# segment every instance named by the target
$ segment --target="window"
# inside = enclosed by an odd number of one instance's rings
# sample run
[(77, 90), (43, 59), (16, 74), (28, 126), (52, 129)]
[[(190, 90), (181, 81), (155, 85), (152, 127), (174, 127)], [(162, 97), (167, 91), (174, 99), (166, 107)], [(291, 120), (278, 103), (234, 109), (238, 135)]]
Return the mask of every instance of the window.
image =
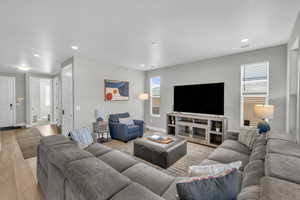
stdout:
[(255, 115), (254, 110), (254, 106), (257, 104), (268, 104), (269, 86), (269, 65), (268, 61), (263, 63), (249, 64), (241, 66), (241, 126), (256, 126), (260, 119)]
[(150, 111), (152, 116), (156, 116), (159, 117), (160, 115), (160, 77), (152, 77), (154, 78), (150, 78)]

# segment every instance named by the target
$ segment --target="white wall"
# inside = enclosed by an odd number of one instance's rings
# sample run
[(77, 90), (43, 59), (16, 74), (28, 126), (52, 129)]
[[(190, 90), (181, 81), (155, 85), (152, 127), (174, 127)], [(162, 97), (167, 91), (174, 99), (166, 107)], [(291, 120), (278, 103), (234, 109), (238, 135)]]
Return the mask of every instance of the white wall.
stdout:
[(229, 120), (229, 129), (235, 129), (240, 127), (240, 68), (242, 64), (255, 63), (260, 62), (269, 61), (270, 71), (270, 98), (269, 103), (275, 106), (275, 110), (274, 119), (270, 121), (271, 127), (272, 129), (281, 131), (285, 129), (285, 115), (286, 109), (285, 105), (286, 85), (286, 45), (281, 45), (279, 46), (227, 56), (209, 59), (191, 63), (185, 64), (149, 71), (146, 74), (146, 86), (149, 92), (149, 81), (150, 77), (157, 76), (161, 76), (161, 115), (159, 118), (150, 116), (149, 100), (145, 106), (145, 119), (148, 125), (165, 129), (166, 121), (166, 113), (171, 112), (173, 105), (173, 86), (178, 85), (197, 84), (206, 83), (225, 82), (225, 115)]
[[(128, 69), (127, 68), (98, 63), (81, 57), (74, 57), (74, 92), (75, 114), (75, 128), (84, 127), (92, 128), (92, 122), (95, 122), (94, 111), (97, 108), (103, 110), (107, 116), (114, 113), (129, 112), (134, 119), (143, 119), (144, 113), (144, 102), (139, 100), (137, 97), (140, 93), (144, 92), (144, 88), (145, 72), (136, 70)], [(129, 81), (129, 101), (124, 101), (104, 102), (104, 79)]]

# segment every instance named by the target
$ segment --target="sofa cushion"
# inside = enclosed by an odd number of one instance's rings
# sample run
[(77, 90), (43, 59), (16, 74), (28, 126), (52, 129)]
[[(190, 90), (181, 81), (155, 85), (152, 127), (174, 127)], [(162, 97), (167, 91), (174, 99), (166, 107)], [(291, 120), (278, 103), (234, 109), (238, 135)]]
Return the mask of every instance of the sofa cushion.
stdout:
[(139, 126), (137, 125), (128, 125), (128, 133), (133, 133), (139, 131)]
[(55, 145), (66, 144), (66, 143), (77, 144), (75, 141), (72, 141), (68, 138), (62, 135), (51, 135), (53, 136), (49, 136), (41, 137), (40, 142), (41, 143), (43, 147), (47, 148), (51, 147)]
[(91, 153), (96, 157), (100, 156), (111, 151), (112, 151), (112, 149), (101, 144), (97, 143), (89, 145), (86, 149), (85, 147), (85, 150)]
[(260, 180), (264, 175), (264, 162), (261, 160), (257, 160), (253, 161), (250, 161), (246, 166), (244, 170), (243, 176), (244, 175), (242, 183), (242, 189), (243, 189), (249, 186), (254, 185), (259, 185), (260, 181)]
[(65, 143), (67, 144), (62, 144), (50, 149), (47, 155), (49, 162), (50, 162), (56, 166), (62, 171), (64, 171), (66, 166), (68, 163), (73, 161), (91, 157), (95, 157), (92, 154), (78, 147), (77, 145), (71, 144)]
[(241, 161), (242, 163), (242, 165), (240, 169), (243, 170), (246, 164), (248, 163), (249, 157), (248, 155), (236, 151), (229, 149), (225, 149), (220, 147), (218, 148), (210, 154), (208, 158), (209, 160), (213, 160), (222, 163), (229, 163), (237, 161)]
[(265, 164), (265, 172), (266, 176), (269, 176), (285, 180), (299, 184), (300, 184), (300, 158), (297, 157), (284, 155), (278, 154), (269, 153), (266, 157)]
[(90, 199), (105, 200), (109, 199), (117, 193), (127, 187), (131, 182), (128, 178), (122, 175), (102, 161), (94, 157), (88, 158), (74, 161), (68, 164), (66, 168), (65, 174), (71, 184), (72, 188), (76, 188), (79, 194), (85, 199)]
[(292, 142), (296, 143), (296, 141), (294, 137), (290, 134), (282, 133), (278, 133), (270, 132), (267, 136), (267, 140), (273, 140), (271, 139), (278, 140), (283, 140)]
[(247, 155), (250, 155), (250, 149), (244, 145), (237, 141), (233, 140), (226, 140), (218, 147), (221, 147), (226, 149), (230, 149)]
[(138, 163), (133, 157), (125, 153), (115, 150), (113, 150), (99, 157), (98, 158), (119, 172), (123, 172), (125, 170)]
[(287, 155), (293, 156), (300, 157), (300, 145), (293, 142), (291, 142), (283, 140), (270, 140), (267, 145), (267, 149), (266, 149), (268, 153), (275, 153)]
[(256, 145), (251, 153), (249, 160), (249, 161), (260, 160), (265, 160), (266, 152), (266, 145), (260, 144), (262, 145)]
[(136, 183), (133, 183), (131, 184), (112, 197), (111, 200), (145, 200), (163, 200), (162, 198), (149, 190), (141, 185)]
[(243, 189), (239, 194), (237, 198), (237, 200), (259, 200), (260, 194), (260, 186), (258, 185), (253, 185), (249, 186)]
[(185, 179), (184, 177), (178, 177), (176, 178), (175, 179), (175, 180), (164, 193), (162, 196), (165, 200), (179, 200), (179, 197), (177, 191), (176, 184), (177, 182)]
[(271, 177), (263, 177), (261, 181), (261, 194), (260, 199), (263, 200), (277, 200), (275, 199), (282, 200), (298, 200), (300, 196), (300, 185), (296, 184), (286, 181)]
[(153, 192), (160, 196), (166, 191), (174, 180), (174, 178), (154, 168), (142, 163), (140, 163), (131, 167), (122, 173), (124, 175), (130, 179), (134, 182), (136, 182), (144, 186)]

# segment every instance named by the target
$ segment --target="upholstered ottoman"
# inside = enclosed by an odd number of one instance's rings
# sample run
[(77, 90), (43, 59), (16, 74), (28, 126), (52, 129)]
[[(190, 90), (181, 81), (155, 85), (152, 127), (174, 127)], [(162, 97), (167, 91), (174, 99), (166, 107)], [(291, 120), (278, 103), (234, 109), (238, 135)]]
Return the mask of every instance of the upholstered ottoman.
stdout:
[(175, 137), (172, 137), (174, 141), (168, 144), (163, 144), (151, 141), (146, 138), (144, 138), (138, 139), (134, 141), (134, 155), (153, 164), (157, 165), (164, 168), (168, 168), (170, 166), (186, 154), (187, 150), (187, 141), (183, 139)]

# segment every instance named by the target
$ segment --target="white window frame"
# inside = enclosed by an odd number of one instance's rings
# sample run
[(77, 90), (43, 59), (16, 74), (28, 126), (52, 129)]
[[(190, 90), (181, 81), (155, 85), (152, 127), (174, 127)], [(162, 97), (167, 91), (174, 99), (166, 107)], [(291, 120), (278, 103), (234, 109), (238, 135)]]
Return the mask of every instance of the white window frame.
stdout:
[[(269, 61), (265, 61), (265, 62), (254, 63), (241, 65), (241, 77), (240, 82), (241, 92), (240, 96), (241, 100), (240, 99), (241, 104), (240, 105), (240, 125), (241, 127), (245, 127), (244, 124), (244, 97), (265, 97), (266, 99), (266, 100), (265, 104), (269, 105), (269, 89), (270, 91), (269, 84), (270, 86), (269, 81)], [(244, 76), (245, 71), (244, 73), (245, 66), (255, 66), (258, 65), (265, 65), (267, 69), (267, 93), (265, 94), (246, 94), (245, 96), (243, 88)]]
[[(150, 77), (149, 82), (150, 80), (150, 113), (151, 117), (160, 117), (160, 115), (161, 113), (161, 109), (160, 108), (160, 112), (159, 112), (160, 114), (155, 114), (152, 113), (152, 79), (157, 78), (159, 78), (161, 80), (160, 77), (161, 76), (153, 76), (155, 77)], [(160, 91), (160, 96), (159, 96), (161, 99), (161, 93)], [(161, 85), (161, 81), (160, 82), (160, 87)]]

